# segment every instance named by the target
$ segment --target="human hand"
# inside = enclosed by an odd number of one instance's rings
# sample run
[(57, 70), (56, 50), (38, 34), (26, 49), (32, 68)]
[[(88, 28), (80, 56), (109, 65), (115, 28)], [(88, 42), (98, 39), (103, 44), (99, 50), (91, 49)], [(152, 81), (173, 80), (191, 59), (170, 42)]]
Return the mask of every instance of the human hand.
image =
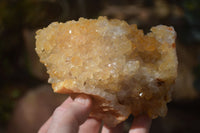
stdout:
[[(81, 95), (72, 100), (70, 97), (66, 100), (58, 107), (56, 109), (53, 114), (40, 129), (38, 133), (99, 133), (99, 131), (101, 127), (101, 121), (99, 121), (93, 118), (88, 118), (90, 111), (91, 111), (92, 103), (91, 99), (83, 95)], [(150, 128), (151, 123), (151, 119), (145, 116), (140, 116), (135, 118), (129, 131), (129, 133), (148, 133)], [(120, 130), (120, 125), (116, 126), (118, 127), (113, 128), (109, 128), (105, 126), (103, 126), (102, 131), (102, 133), (115, 133), (122, 132), (124, 131)]]

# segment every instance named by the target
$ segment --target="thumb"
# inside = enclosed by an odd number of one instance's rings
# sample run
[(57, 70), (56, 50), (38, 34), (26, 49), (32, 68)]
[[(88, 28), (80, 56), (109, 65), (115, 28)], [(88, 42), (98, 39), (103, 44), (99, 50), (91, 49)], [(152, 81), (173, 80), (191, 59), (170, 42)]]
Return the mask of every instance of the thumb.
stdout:
[(92, 105), (91, 99), (90, 99), (84, 95), (81, 95), (77, 97), (72, 102), (68, 102), (67, 100), (60, 106), (55, 110), (53, 114), (51, 123), (48, 130), (48, 133), (56, 133), (54, 132), (63, 133), (77, 133), (80, 125), (86, 120), (91, 110), (91, 103)]

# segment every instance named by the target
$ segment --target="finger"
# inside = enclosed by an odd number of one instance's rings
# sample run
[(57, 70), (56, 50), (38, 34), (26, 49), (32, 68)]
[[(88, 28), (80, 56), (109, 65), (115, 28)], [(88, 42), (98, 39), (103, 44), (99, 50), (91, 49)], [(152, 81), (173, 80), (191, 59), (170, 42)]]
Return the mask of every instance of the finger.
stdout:
[[(50, 117), (43, 125), (39, 130), (38, 133), (46, 133), (52, 120), (52, 117)], [(68, 97), (61, 106), (63, 106), (67, 104), (72, 102), (73, 100), (72, 101), (71, 97)]]
[(123, 123), (122, 123), (120, 124), (119, 124), (115, 127), (110, 128), (112, 127), (107, 127), (105, 124), (102, 129), (102, 133), (123, 133), (124, 132), (123, 129)]
[(82, 95), (80, 96), (79, 96), (72, 102), (71, 103), (65, 102), (55, 110), (53, 114), (51, 123), (48, 130), (48, 133), (56, 133), (54, 132), (63, 133), (77, 133), (80, 125), (86, 120), (90, 112), (91, 108), (91, 104), (92, 104), (91, 100), (87, 97), (83, 95)]
[(52, 117), (50, 117), (39, 130), (38, 133), (47, 133), (48, 129), (52, 119)]
[(139, 116), (134, 118), (131, 128), (129, 131), (129, 133), (148, 133), (150, 129), (151, 124), (151, 120), (148, 116), (142, 115), (144, 116)]
[(99, 133), (99, 132), (101, 125), (101, 121), (99, 121), (93, 118), (89, 118), (86, 122), (85, 120), (85, 123), (84, 123), (80, 126), (79, 133)]

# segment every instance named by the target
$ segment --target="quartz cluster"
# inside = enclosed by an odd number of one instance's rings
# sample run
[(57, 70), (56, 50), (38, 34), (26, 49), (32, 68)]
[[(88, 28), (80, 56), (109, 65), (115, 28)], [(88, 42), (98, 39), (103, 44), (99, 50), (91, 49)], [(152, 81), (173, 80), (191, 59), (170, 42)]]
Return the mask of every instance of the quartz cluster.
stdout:
[(138, 29), (135, 24), (129, 25), (124, 21), (115, 19), (109, 20), (105, 17), (100, 17), (97, 19), (87, 19), (81, 18), (77, 21), (70, 21), (63, 23), (53, 22), (46, 28), (37, 31), (36, 40), (36, 51), (40, 58), (40, 60), (47, 68), (47, 72), (49, 75), (49, 83), (51, 83), (55, 92), (62, 93), (78, 94), (81, 93), (91, 95), (98, 104), (93, 109), (92, 115), (107, 122), (107, 124), (114, 122), (114, 125), (127, 118), (130, 113), (134, 115), (146, 114), (153, 118), (166, 115), (167, 109), (166, 105), (171, 99), (171, 86), (174, 82), (177, 75), (177, 64), (176, 47), (175, 43), (176, 33), (172, 27), (161, 25), (156, 26), (151, 28), (151, 32), (145, 35), (142, 30)]

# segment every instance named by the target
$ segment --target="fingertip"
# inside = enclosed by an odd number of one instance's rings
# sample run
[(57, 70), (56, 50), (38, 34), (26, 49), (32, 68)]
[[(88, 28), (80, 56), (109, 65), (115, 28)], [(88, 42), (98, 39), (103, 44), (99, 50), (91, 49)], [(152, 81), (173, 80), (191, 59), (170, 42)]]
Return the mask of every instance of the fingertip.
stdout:
[(151, 121), (151, 117), (150, 119), (147, 115), (141, 115), (134, 118), (130, 131), (128, 132), (130, 133), (148, 133), (150, 129), (152, 120)]
[(85, 95), (82, 94), (78, 96), (73, 100), (76, 102), (83, 105), (87, 106), (91, 106), (92, 105), (92, 101), (91, 98)]
[(69, 104), (73, 102), (73, 99), (69, 96), (60, 106), (60, 107), (65, 108), (69, 105), (67, 104)]
[(61, 106), (57, 107), (53, 114), (52, 119), (51, 125), (51, 129), (49, 129), (53, 132), (55, 131), (64, 132), (69, 132), (73, 133), (77, 131), (78, 130), (80, 125), (85, 122), (91, 110), (91, 106), (92, 102), (90, 98), (87, 96), (83, 95), (79, 95), (73, 100), (70, 98), (67, 99)]

